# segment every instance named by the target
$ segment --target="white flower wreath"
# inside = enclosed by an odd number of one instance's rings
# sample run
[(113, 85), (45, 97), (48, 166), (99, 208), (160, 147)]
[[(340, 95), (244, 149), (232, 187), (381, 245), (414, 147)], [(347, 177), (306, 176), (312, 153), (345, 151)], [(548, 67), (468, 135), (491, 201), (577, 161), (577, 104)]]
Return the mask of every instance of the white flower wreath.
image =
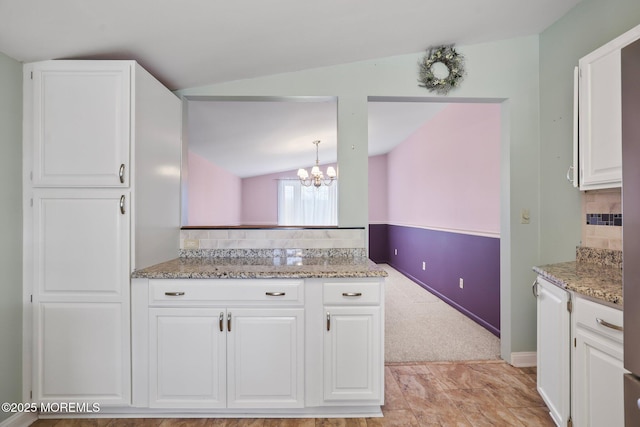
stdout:
[[(427, 50), (427, 53), (420, 63), (419, 76), (420, 87), (424, 87), (441, 95), (445, 95), (452, 89), (460, 85), (463, 79), (465, 73), (464, 66), (464, 57), (455, 50), (453, 45), (443, 45), (445, 46), (432, 47)], [(438, 64), (444, 65), (449, 73), (439, 76), (434, 73), (433, 67)]]

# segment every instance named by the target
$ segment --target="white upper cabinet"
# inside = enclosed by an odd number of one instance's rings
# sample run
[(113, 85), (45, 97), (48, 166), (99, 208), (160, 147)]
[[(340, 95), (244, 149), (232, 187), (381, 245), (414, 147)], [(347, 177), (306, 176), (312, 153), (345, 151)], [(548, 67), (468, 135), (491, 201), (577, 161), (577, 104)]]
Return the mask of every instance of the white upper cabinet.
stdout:
[(620, 48), (614, 50), (599, 49), (580, 60), (580, 73), (579, 122), (580, 134), (580, 186), (581, 190), (617, 187), (621, 186), (621, 83)]
[(577, 114), (579, 186), (580, 190), (590, 190), (620, 187), (622, 179), (621, 132), (621, 49), (628, 44), (640, 38), (640, 25), (587, 55), (579, 60), (578, 110)]
[(70, 61), (34, 63), (27, 76), (32, 79), (33, 119), (31, 125), (33, 148), (33, 185), (44, 187), (60, 186), (67, 187), (79, 186), (86, 187), (117, 187), (128, 186), (130, 139), (130, 111), (131, 65), (127, 62), (95, 61), (84, 61), (81, 67)]

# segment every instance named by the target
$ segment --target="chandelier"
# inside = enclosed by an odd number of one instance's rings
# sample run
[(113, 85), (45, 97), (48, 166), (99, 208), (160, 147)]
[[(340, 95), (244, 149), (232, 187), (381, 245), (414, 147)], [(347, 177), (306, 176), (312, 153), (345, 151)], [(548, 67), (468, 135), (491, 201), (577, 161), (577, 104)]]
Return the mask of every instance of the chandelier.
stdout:
[(316, 147), (316, 163), (311, 170), (310, 175), (306, 169), (299, 168), (297, 175), (303, 185), (308, 187), (312, 185), (319, 188), (323, 184), (327, 186), (331, 185), (336, 178), (337, 178), (335, 169), (331, 166), (328, 167), (326, 173), (327, 177), (326, 180), (319, 166), (318, 155), (318, 146), (321, 141), (317, 140), (312, 142)]

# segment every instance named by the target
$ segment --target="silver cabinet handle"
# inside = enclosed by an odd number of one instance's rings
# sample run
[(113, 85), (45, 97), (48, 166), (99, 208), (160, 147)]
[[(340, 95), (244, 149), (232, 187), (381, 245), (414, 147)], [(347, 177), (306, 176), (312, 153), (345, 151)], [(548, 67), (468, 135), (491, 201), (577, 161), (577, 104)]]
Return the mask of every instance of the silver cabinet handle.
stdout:
[(573, 178), (572, 175), (574, 167), (575, 166), (570, 166), (567, 172), (566, 177), (568, 181), (573, 182)]
[(284, 292), (266, 292), (266, 295), (269, 296), (284, 296), (287, 294)]
[(121, 164), (120, 168), (119, 169), (119, 177), (120, 183), (123, 183), (124, 185), (124, 178), (125, 168), (125, 164)]
[(220, 312), (219, 319), (219, 326), (220, 332), (223, 332), (224, 330), (224, 312)]
[(327, 331), (330, 331), (330, 312), (327, 312), (326, 319), (326, 325)]
[(362, 293), (358, 292), (346, 292), (342, 293), (342, 296), (347, 297), (357, 297), (362, 296)]
[(596, 318), (597, 323), (601, 325), (602, 326), (615, 330), (619, 331), (623, 331), (623, 327), (618, 325), (612, 324), (602, 319), (598, 318)]
[(185, 295), (185, 292), (177, 291), (175, 292), (165, 292), (165, 295), (168, 296), (181, 296)]
[(120, 210), (121, 214), (124, 215), (125, 213), (125, 195), (122, 195), (120, 199), (120, 204), (119, 202)]
[(232, 314), (230, 311), (227, 316), (227, 331), (230, 332), (231, 332), (231, 324)]
[(538, 284), (537, 280), (535, 280), (532, 285), (532, 292), (534, 297), (536, 298), (540, 295), (539, 294), (537, 290), (537, 286)]

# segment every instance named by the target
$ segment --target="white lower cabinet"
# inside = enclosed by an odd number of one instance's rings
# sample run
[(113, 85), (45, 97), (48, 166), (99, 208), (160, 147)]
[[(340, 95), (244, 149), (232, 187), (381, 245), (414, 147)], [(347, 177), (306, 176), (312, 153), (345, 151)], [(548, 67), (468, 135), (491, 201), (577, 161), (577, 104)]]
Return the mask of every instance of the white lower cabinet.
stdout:
[(194, 308), (155, 308), (149, 310), (150, 322), (150, 407), (203, 408), (244, 408), (303, 407), (303, 309), (285, 309), (221, 308), (202, 309)]
[(558, 426), (566, 426), (570, 417), (571, 405), (570, 359), (571, 355), (570, 339), (571, 321), (569, 307), (570, 293), (552, 284), (539, 276), (535, 285), (537, 301), (537, 389), (549, 409), (551, 417)]
[(573, 418), (575, 427), (592, 427), (605, 426), (609, 427), (624, 426), (624, 409), (623, 376), (626, 372), (623, 366), (623, 311), (577, 297), (576, 301), (574, 329), (575, 333), (573, 365)]
[(383, 279), (306, 280), (290, 279), (164, 279), (158, 280), (132, 279), (132, 401), (135, 408), (156, 408), (164, 413), (212, 410), (233, 415), (241, 414), (327, 416), (355, 413), (379, 416), (384, 399), (384, 336)]
[(355, 306), (335, 307), (325, 307), (327, 314), (327, 329), (324, 339), (324, 401), (380, 400), (382, 391), (380, 366), (382, 365), (380, 347), (380, 327), (381, 315), (379, 307), (359, 307)]
[(302, 280), (134, 280), (133, 297), (133, 373), (133, 405), (153, 408), (200, 409), (223, 408), (304, 408), (304, 290)]
[(220, 311), (220, 317), (215, 309), (204, 309), (163, 308), (149, 310), (149, 332), (150, 356), (149, 363), (150, 407), (201, 408), (226, 408), (226, 336), (219, 323), (224, 321), (224, 310)]
[(227, 407), (232, 408), (300, 408), (304, 406), (304, 308), (271, 308), (267, 309), (237, 308), (228, 310), (227, 317), (229, 322), (227, 333), (228, 360), (227, 379)]
[(129, 315), (127, 307), (120, 303), (80, 302), (45, 302), (40, 304), (35, 314), (38, 345), (36, 355), (37, 382), (34, 386), (38, 402), (62, 402), (67, 401), (93, 403), (98, 402), (104, 405), (127, 405), (129, 401), (129, 368), (130, 352), (128, 341), (121, 338), (128, 335), (129, 325)]
[(551, 417), (558, 426), (593, 427), (624, 427), (624, 396), (623, 375), (628, 372), (623, 368), (623, 311), (610, 306), (587, 299), (576, 293), (567, 291), (549, 282), (542, 277), (538, 277), (535, 288), (538, 301), (537, 320), (538, 326), (537, 373), (538, 391), (549, 408)]
[(363, 282), (340, 280), (324, 281), (322, 288), (325, 319), (323, 343), (323, 396), (324, 404), (331, 405), (350, 404), (354, 402), (368, 402), (382, 405), (384, 394), (384, 333), (382, 325), (383, 313), (383, 288), (380, 282)]

